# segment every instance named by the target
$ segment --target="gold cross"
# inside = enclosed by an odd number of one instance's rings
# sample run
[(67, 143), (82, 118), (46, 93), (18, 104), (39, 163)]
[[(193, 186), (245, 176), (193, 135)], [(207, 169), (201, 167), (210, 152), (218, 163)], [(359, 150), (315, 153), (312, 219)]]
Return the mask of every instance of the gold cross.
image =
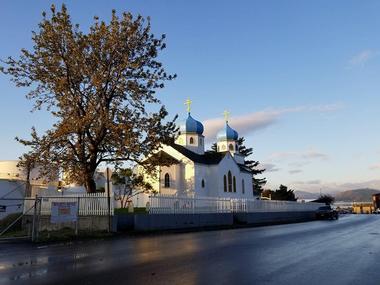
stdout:
[(224, 114), (225, 121), (228, 122), (230, 116), (230, 112), (226, 110), (225, 110), (223, 114)]
[(192, 101), (189, 99), (188, 98), (185, 102), (185, 105), (187, 105), (187, 112), (190, 113), (191, 109), (191, 107)]

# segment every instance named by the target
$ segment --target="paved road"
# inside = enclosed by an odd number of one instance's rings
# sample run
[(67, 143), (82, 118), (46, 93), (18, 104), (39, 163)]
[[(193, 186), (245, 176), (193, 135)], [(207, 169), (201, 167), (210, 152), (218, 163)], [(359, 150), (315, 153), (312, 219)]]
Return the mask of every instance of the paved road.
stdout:
[(180, 234), (172, 234), (116, 239), (101, 241), (89, 241), (66, 245), (61, 244), (45, 246), (15, 244), (11, 245), (0, 244), (0, 284), (119, 284), (250, 284), (380, 284), (380, 215), (365, 216), (344, 216), (338, 221), (318, 221), (306, 223), (265, 227)]

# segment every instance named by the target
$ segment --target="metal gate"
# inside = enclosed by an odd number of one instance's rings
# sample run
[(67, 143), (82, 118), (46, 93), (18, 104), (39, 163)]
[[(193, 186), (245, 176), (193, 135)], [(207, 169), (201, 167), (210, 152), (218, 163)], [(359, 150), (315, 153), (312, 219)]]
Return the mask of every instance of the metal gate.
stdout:
[[(18, 240), (22, 239), (34, 241), (38, 239), (38, 231), (35, 230), (38, 228), (39, 213), (41, 210), (41, 199), (29, 198), (0, 198), (0, 241), (11, 240)], [(33, 217), (28, 219), (25, 217)]]

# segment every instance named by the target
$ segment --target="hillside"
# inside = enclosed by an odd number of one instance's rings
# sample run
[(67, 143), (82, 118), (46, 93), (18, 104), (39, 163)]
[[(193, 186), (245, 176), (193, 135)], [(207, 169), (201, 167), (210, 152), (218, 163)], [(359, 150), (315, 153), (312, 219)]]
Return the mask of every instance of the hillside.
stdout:
[(354, 202), (371, 202), (372, 200), (372, 195), (375, 194), (380, 193), (380, 190), (365, 188), (363, 189), (358, 189), (345, 191), (338, 193), (336, 193), (335, 197), (335, 201)]
[(319, 193), (314, 193), (303, 191), (297, 190), (295, 191), (294, 192), (296, 197), (301, 200), (304, 199), (304, 200), (317, 199), (319, 197)]

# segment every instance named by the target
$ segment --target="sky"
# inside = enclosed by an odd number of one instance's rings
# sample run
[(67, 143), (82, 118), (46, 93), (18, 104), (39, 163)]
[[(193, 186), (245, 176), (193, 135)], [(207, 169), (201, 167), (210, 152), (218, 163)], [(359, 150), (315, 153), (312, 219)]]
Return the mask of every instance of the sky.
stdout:
[[(126, 11), (151, 17), (152, 28), (155, 35), (166, 34), (167, 47), (159, 57), (167, 71), (178, 75), (177, 79), (168, 83), (158, 95), (172, 117), (179, 114), (179, 121), (186, 117), (185, 99), (189, 98), (193, 101), (192, 116), (204, 123), (206, 139), (209, 144), (215, 141), (215, 135), (223, 122), (223, 110), (231, 111), (230, 125), (246, 138), (246, 145), (254, 148), (253, 159), (258, 160), (266, 169), (267, 187), (274, 189), (282, 183), (293, 189), (314, 192), (331, 192), (365, 187), (380, 188), (380, 123), (379, 117), (380, 97), (380, 1), (374, 1), (219, 1), (162, 1), (152, 0), (94, 1), (65, 1), (74, 22), (79, 24), (84, 31), (91, 25), (94, 15), (108, 22), (113, 8), (119, 13)], [(28, 139), (32, 125), (42, 132), (51, 126), (53, 119), (49, 113), (42, 111), (30, 113), (33, 103), (24, 97), (28, 90), (15, 87), (8, 77), (0, 74), (0, 120), (1, 124), (0, 143), (0, 160), (15, 160), (26, 150), (13, 139), (17, 136)], [(31, 31), (36, 30), (42, 11), (49, 11), (50, 4), (61, 5), (63, 1), (36, 1), (0, 0), (0, 60), (10, 56), (18, 57), (21, 48), (32, 48)]]

